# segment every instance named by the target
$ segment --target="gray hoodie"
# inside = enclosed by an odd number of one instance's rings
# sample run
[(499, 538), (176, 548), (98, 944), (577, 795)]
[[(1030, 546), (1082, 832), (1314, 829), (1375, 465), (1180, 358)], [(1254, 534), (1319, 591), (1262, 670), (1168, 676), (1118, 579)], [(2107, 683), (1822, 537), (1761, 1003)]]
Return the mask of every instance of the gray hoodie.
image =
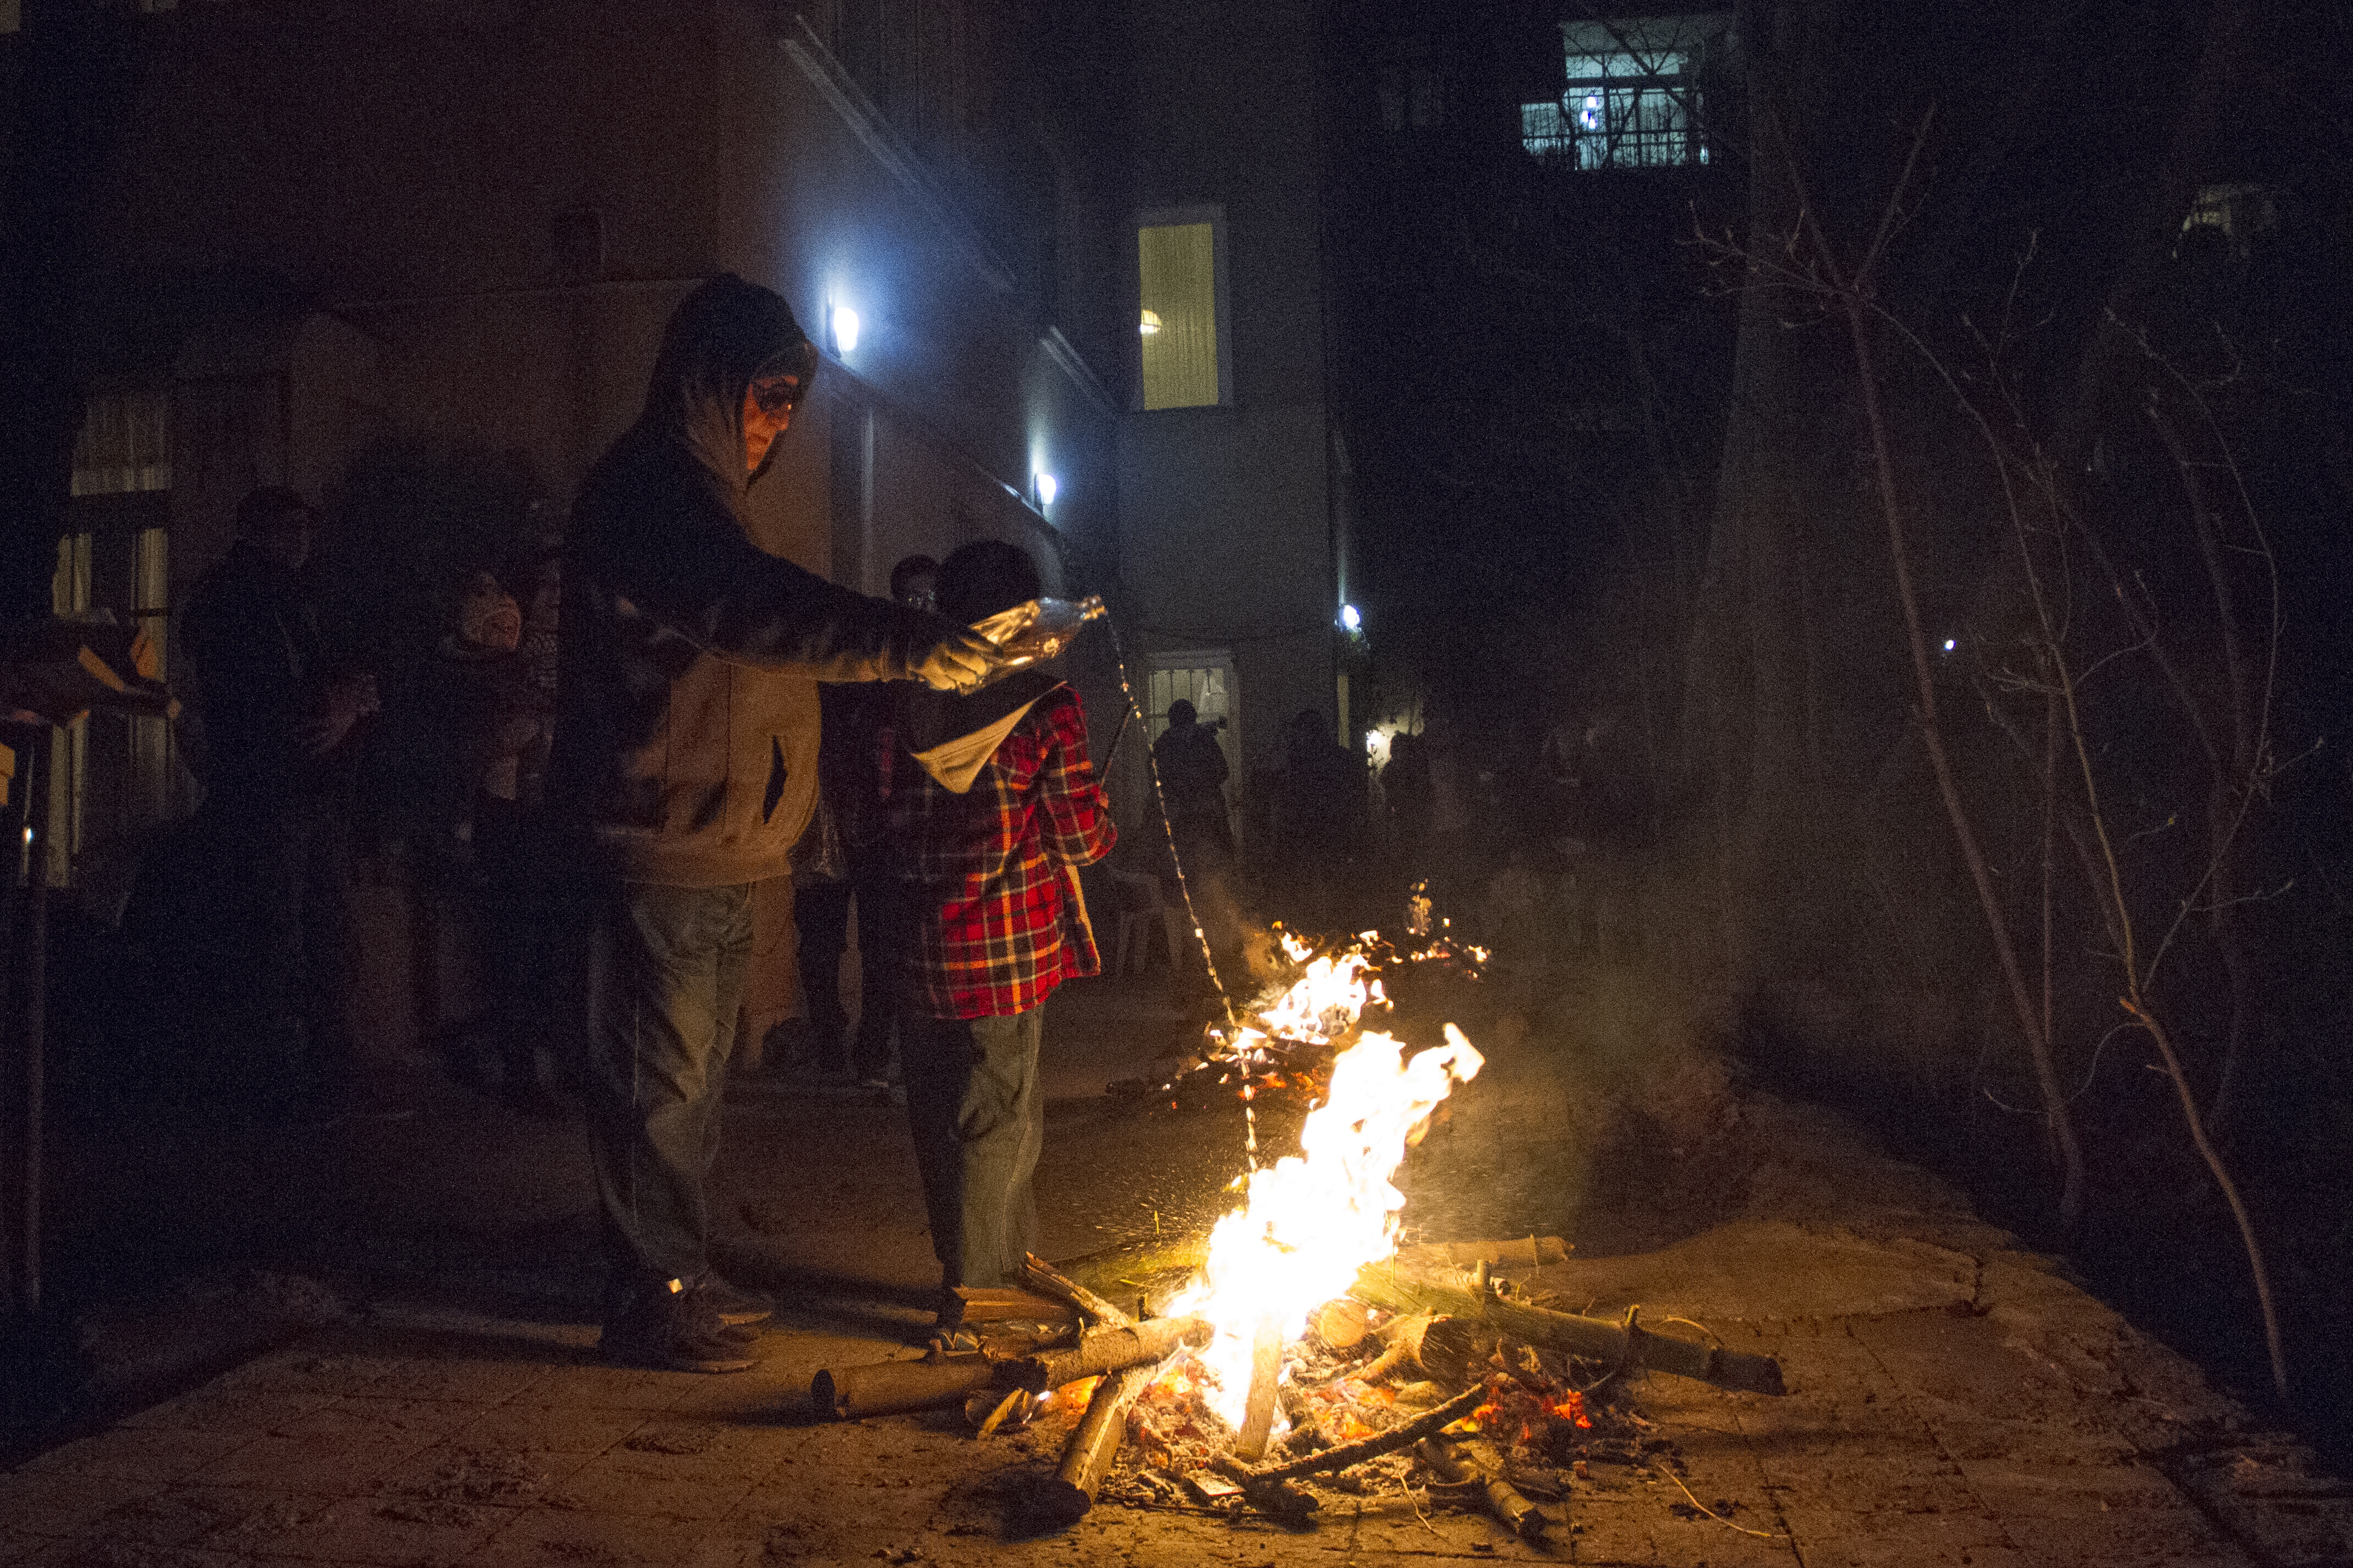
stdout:
[(840, 589), (754, 543), (743, 513), (747, 487), (742, 408), (753, 374), (779, 355), (798, 355), (805, 375), (817, 361), (785, 300), (772, 291), (725, 274), (700, 284), (670, 318), (639, 419), (601, 458), (583, 483), (566, 544), (559, 641), (560, 672), (549, 799), (610, 855), (609, 868), (630, 880), (711, 887), (780, 876), (815, 805), (819, 731), (818, 682), (905, 679), (961, 629), (941, 617)]

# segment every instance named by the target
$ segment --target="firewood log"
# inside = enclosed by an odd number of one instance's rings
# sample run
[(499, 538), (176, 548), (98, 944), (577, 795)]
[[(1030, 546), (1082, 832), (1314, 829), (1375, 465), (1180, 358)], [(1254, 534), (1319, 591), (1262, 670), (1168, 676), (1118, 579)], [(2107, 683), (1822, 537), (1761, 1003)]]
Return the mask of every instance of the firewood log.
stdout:
[(1440, 1436), (1421, 1438), (1416, 1452), (1448, 1484), (1478, 1483), (1486, 1505), (1494, 1517), (1521, 1538), (1533, 1541), (1541, 1537), (1547, 1524), (1544, 1515), (1501, 1474), (1501, 1465), (1482, 1464)]
[(1074, 1522), (1088, 1512), (1116, 1460), (1124, 1438), (1128, 1413), (1159, 1371), (1156, 1363), (1125, 1368), (1098, 1382), (1084, 1414), (1065, 1446), (1055, 1476), (1041, 1485), (1035, 1500), (1039, 1513), (1062, 1523)]
[(1560, 1237), (1529, 1237), (1524, 1238), (1461, 1241), (1416, 1244), (1399, 1247), (1396, 1258), (1402, 1266), (1418, 1268), (1447, 1268), (1466, 1270), (1483, 1261), (1498, 1268), (1537, 1268), (1566, 1261), (1573, 1247)]
[(1130, 1326), (1105, 1329), (1085, 1335), (1076, 1347), (1000, 1363), (1003, 1386), (1027, 1387), (1037, 1393), (1060, 1387), (1082, 1378), (1161, 1362), (1182, 1346), (1206, 1344), (1214, 1331), (1205, 1319), (1189, 1318), (1154, 1320)]
[(1534, 1307), (1387, 1264), (1377, 1264), (1361, 1270), (1350, 1293), (1362, 1301), (1405, 1314), (1445, 1315), (1473, 1322), (1502, 1335), (1596, 1361), (1670, 1373), (1730, 1389), (1778, 1395), (1786, 1393), (1779, 1366), (1773, 1359), (1649, 1331), (1632, 1319), (1614, 1322)]
[(997, 1382), (999, 1364), (977, 1355), (955, 1357), (941, 1362), (895, 1361), (817, 1372), (812, 1383), (811, 1404), (815, 1410), (844, 1419), (956, 1405)]

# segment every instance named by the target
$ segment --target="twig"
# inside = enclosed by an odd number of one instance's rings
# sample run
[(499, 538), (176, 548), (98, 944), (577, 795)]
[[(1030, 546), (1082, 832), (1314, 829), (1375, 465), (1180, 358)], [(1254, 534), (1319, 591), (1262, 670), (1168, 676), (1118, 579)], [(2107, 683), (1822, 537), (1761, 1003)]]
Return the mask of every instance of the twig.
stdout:
[(1412, 1487), (1400, 1475), (1398, 1481), (1401, 1490), (1406, 1497), (1417, 1518), (1423, 1527), (1434, 1535), (1441, 1535), (1423, 1511), (1419, 1500), (1415, 1497)]
[(1778, 1538), (1769, 1531), (1758, 1531), (1740, 1526), (1700, 1503), (1679, 1476), (1663, 1465), (1657, 1469), (1674, 1482), (1693, 1506), (1698, 1511), (1736, 1531), (1760, 1539), (1774, 1540)]
[(1436, 1408), (1388, 1431), (1279, 1465), (1257, 1468), (1240, 1467), (1255, 1481), (1280, 1481), (1327, 1471), (1343, 1469), (1407, 1447), (1471, 1414), (1488, 1395), (1483, 1381)]

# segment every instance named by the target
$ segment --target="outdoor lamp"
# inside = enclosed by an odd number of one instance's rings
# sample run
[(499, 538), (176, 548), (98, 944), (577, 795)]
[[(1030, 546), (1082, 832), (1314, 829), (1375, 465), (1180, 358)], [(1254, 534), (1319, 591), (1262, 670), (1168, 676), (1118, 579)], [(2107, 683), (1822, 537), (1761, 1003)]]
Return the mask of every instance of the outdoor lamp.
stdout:
[(855, 352), (860, 332), (860, 319), (855, 310), (846, 306), (835, 306), (830, 312), (830, 327), (837, 353), (845, 355)]
[(1052, 505), (1058, 492), (1059, 484), (1055, 475), (1039, 469), (1033, 475), (1038, 505), (1042, 510)]
[(1343, 605), (1340, 614), (1340, 623), (1346, 631), (1355, 632), (1361, 628), (1361, 616), (1356, 606), (1350, 605)]

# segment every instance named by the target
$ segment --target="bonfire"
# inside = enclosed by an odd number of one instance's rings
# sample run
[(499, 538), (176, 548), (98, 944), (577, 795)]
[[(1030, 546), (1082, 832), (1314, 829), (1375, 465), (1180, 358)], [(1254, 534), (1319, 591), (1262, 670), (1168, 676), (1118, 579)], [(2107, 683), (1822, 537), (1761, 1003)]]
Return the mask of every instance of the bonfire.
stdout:
[(1419, 1050), (1367, 1022), (1388, 1023), (1384, 973), (1401, 965), (1443, 964), (1474, 977), (1486, 956), (1419, 921), (1415, 946), (1401, 952), (1371, 931), (1327, 951), (1279, 932), (1288, 973), (1230, 1024), (1210, 1028), (1198, 1058), (1146, 1089), (1154, 1102), (1179, 1108), (1214, 1089), (1250, 1105), (1269, 1089), (1307, 1102), (1297, 1153), (1258, 1164), (1254, 1120), (1239, 1204), (1211, 1227), (1192, 1278), (1144, 1320), (1039, 1260), (1030, 1259), (1027, 1290), (965, 1291), (968, 1320), (1057, 1321), (1025, 1342), (991, 1340), (983, 1354), (820, 1372), (813, 1393), (820, 1406), (849, 1417), (962, 1402), (978, 1432), (994, 1433), (1054, 1406), (1082, 1409), (1039, 1508), (1061, 1518), (1084, 1514), (1118, 1469), (1117, 1498), (1134, 1505), (1240, 1506), (1303, 1523), (1321, 1506), (1314, 1488), (1345, 1492), (1418, 1479), (1436, 1495), (1487, 1510), (1522, 1535), (1540, 1536), (1547, 1518), (1532, 1498), (1560, 1498), (1581, 1465), (1640, 1439), (1632, 1421), (1596, 1396), (1644, 1365), (1735, 1388), (1780, 1394), (1779, 1368), (1769, 1360), (1645, 1330), (1631, 1314), (1616, 1323), (1572, 1315), (1506, 1283), (1503, 1270), (1562, 1262), (1568, 1245), (1552, 1237), (1399, 1248), (1405, 1203), (1394, 1177), (1450, 1094), (1480, 1073), (1484, 1058), (1453, 1022)]

